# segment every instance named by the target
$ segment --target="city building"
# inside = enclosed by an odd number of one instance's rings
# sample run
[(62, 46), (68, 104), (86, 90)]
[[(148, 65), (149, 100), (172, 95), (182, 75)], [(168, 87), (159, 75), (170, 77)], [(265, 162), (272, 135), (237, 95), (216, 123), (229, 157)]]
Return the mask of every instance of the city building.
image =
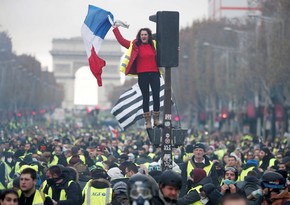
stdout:
[(260, 15), (260, 8), (261, 0), (208, 0), (208, 15), (210, 19), (218, 19), (216, 20), (223, 18), (241, 18), (249, 16), (255, 16)]

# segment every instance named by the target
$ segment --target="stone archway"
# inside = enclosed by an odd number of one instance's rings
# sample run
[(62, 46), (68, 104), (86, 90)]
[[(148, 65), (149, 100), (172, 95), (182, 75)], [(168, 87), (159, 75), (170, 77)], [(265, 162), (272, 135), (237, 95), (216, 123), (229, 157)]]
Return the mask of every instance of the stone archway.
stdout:
[[(51, 53), (53, 60), (53, 70), (57, 83), (61, 84), (64, 89), (64, 100), (61, 107), (70, 109), (74, 107), (74, 97), (75, 73), (79, 68), (84, 66), (88, 66), (88, 61), (84, 46), (83, 41), (81, 37), (75, 37), (77, 38), (65, 39), (53, 39), (52, 44), (52, 48)], [(111, 106), (108, 100), (107, 96), (112, 90), (114, 86), (120, 86), (121, 82), (119, 70), (120, 61), (122, 54), (121, 47), (116, 40), (108, 40), (106, 39), (103, 43), (99, 55), (100, 57), (106, 60), (106, 65), (103, 69), (102, 78), (103, 86), (98, 88), (98, 100), (100, 108), (108, 108)]]

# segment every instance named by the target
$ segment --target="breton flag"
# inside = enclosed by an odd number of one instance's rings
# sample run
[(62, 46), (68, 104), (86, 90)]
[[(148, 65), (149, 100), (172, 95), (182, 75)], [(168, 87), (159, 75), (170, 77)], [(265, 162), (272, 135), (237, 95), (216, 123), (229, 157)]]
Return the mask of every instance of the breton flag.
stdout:
[(111, 27), (114, 21), (113, 15), (109, 12), (100, 8), (90, 5), (89, 4), (88, 12), (83, 25), (81, 29), (81, 33), (85, 46), (91, 71), (96, 78), (99, 86), (102, 86), (102, 78), (101, 80), (102, 69), (107, 63), (97, 55), (100, 49), (102, 43), (108, 31)]
[[(127, 128), (138, 120), (143, 118), (143, 110), (142, 105), (143, 101), (143, 97), (140, 89), (138, 83), (134, 84), (129, 90), (125, 91), (119, 98), (119, 99), (112, 109), (111, 112), (116, 118), (118, 121), (121, 128), (125, 130)], [(160, 81), (160, 107), (161, 109), (164, 105), (164, 88), (165, 86), (163, 78), (161, 76)], [(148, 89), (150, 89), (149, 110), (152, 111), (153, 109), (153, 100), (151, 88)]]

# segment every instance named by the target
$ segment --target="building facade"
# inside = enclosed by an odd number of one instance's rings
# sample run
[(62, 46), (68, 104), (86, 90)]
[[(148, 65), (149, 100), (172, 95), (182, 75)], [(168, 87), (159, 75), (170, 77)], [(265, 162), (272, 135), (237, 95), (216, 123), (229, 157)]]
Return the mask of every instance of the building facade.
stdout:
[(241, 18), (249, 16), (255, 16), (260, 15), (260, 6), (261, 0), (208, 0), (208, 14), (210, 19), (232, 18)]

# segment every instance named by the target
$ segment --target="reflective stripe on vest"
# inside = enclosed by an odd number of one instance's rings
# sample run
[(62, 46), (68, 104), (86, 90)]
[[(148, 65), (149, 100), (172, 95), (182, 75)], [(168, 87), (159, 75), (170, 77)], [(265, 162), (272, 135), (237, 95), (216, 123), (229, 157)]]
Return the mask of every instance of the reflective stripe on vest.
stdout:
[(95, 204), (100, 205), (105, 205), (111, 202), (112, 198), (112, 188), (107, 188), (97, 189), (93, 187), (89, 186), (91, 187), (88, 187), (87, 192), (85, 195), (85, 199), (83, 205), (91, 205)]
[[(187, 178), (191, 177), (190, 176), (190, 173), (194, 168), (192, 165), (190, 160), (189, 159), (187, 166)], [(210, 160), (209, 162), (211, 163), (209, 165), (203, 168), (202, 169), (206, 172), (207, 176), (209, 176), (211, 168), (212, 168), (213, 164)]]
[(239, 177), (237, 181), (244, 181), (245, 177), (249, 174), (247, 173), (251, 171), (256, 167), (250, 167), (244, 170), (241, 171), (243, 172), (241, 172)]
[[(66, 194), (65, 189), (61, 189), (60, 196), (58, 201), (65, 200), (67, 199), (67, 195)], [(53, 195), (52, 190), (52, 189), (50, 186), (48, 189), (48, 197), (49, 195), (52, 199), (52, 193)], [(73, 181), (71, 179), (68, 183), (68, 188), (70, 186)]]
[[(200, 193), (200, 188), (202, 188), (202, 185), (198, 185), (198, 186), (192, 188), (187, 192), (190, 193), (192, 191), (198, 191), (196, 192)], [(203, 203), (199, 200), (193, 203), (191, 204), (194, 205), (203, 205)]]
[[(126, 69), (130, 61), (130, 58), (133, 46), (133, 40), (132, 42), (131, 40), (130, 45), (124, 57), (123, 56), (122, 62), (120, 66), (120, 70), (119, 68), (120, 72), (121, 72), (125, 74), (126, 74)], [(154, 39), (153, 42), (155, 50), (156, 50), (156, 42)], [(131, 73), (130, 75), (132, 75)]]

